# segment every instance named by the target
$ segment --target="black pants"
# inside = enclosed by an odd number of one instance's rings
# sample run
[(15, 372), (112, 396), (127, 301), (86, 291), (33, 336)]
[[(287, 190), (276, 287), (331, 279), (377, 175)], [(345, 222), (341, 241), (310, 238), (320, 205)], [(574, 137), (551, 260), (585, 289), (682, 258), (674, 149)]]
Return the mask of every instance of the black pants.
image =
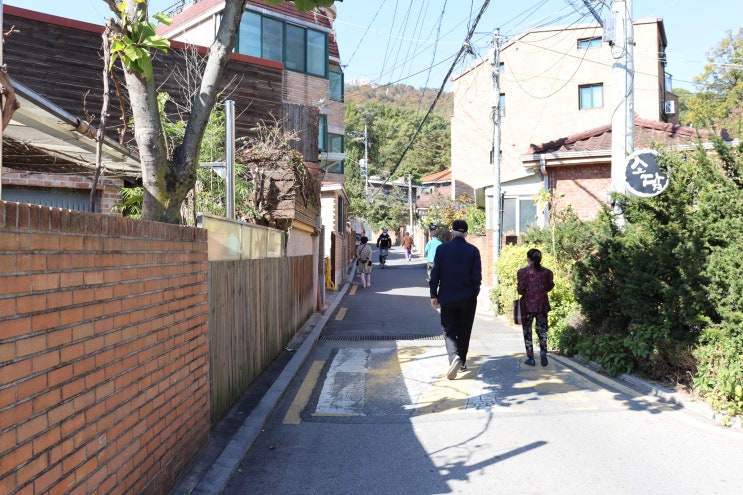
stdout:
[(441, 305), (441, 324), (444, 334), (445, 342), (450, 364), (457, 355), (461, 358), (463, 365), (466, 361), (476, 310), (477, 302), (477, 298), (472, 298), (467, 300), (459, 302)]

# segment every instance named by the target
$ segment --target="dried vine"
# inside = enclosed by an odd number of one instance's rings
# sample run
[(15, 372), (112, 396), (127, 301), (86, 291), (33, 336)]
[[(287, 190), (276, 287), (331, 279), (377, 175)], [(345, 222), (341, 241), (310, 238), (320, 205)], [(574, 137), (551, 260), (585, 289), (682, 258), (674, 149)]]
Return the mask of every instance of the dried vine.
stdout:
[(241, 179), (253, 185), (246, 209), (252, 212), (252, 221), (265, 225), (284, 227), (290, 224), (291, 217), (283, 213), (282, 202), (300, 203), (306, 207), (312, 206), (319, 207), (320, 195), (320, 181), (310, 173), (304, 163), (302, 155), (291, 147), (291, 143), (299, 138), (295, 134), (282, 130), (276, 122), (272, 127), (261, 125), (257, 128), (256, 137), (252, 138), (243, 147), (236, 151), (236, 162), (240, 164), (239, 173)]

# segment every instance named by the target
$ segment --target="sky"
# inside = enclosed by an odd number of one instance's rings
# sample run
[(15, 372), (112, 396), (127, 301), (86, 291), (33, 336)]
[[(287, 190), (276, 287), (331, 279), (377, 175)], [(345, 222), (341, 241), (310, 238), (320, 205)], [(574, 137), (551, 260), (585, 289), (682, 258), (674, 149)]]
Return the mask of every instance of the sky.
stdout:
[[(492, 33), (496, 27), (506, 40), (534, 27), (571, 24), (582, 18), (587, 22), (595, 20), (579, 0), (491, 0), (475, 29), (470, 42), (471, 52), (454, 64), (454, 60), (485, 0), (344, 0), (336, 3), (338, 14), (335, 26), (346, 82), (361, 81), (379, 84), (402, 83), (417, 87), (439, 88), (443, 84), (449, 71), (457, 72), (487, 55), (492, 45)], [(727, 30), (737, 33), (743, 26), (743, 10), (739, 0), (632, 0), (634, 19), (663, 17), (668, 44), (666, 72), (673, 76), (673, 87), (694, 90), (693, 77), (704, 72), (708, 52), (722, 40)], [(103, 0), (7, 0), (2, 3), (101, 25), (111, 14)], [(150, 0), (150, 12), (167, 11), (178, 0)], [(608, 15), (610, 0), (604, 0), (607, 7), (597, 8), (601, 17)]]

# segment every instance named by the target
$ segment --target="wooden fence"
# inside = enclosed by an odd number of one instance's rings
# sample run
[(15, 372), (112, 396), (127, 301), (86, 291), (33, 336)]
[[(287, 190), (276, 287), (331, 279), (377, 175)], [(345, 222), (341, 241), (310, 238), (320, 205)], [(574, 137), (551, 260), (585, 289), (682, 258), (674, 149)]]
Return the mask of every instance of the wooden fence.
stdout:
[(208, 279), (209, 293), (209, 322), (211, 345), (211, 415), (213, 423), (223, 416), (252, 382), (280, 352), (314, 311), (315, 304), (312, 282), (313, 265), (312, 256), (308, 256), (210, 262)]

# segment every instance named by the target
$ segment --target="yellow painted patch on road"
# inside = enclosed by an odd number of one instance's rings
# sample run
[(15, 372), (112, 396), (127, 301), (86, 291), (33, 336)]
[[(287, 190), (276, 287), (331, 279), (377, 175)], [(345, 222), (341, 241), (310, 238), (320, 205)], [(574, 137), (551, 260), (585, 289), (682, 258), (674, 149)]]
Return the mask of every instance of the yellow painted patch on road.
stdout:
[(358, 285), (354, 284), (352, 284), (350, 289), (349, 294), (350, 295), (352, 296), (356, 294), (358, 287)]
[(336, 321), (343, 320), (347, 311), (347, 308), (343, 307), (338, 310), (338, 312), (335, 318)]
[(307, 406), (313, 389), (318, 380), (321, 371), (324, 365), (324, 361), (315, 361), (308, 372), (294, 400), (290, 406), (284, 419), (284, 424), (301, 424), (301, 419), (300, 415), (302, 410)]
[[(467, 373), (460, 372), (455, 380), (448, 380), (446, 376), (447, 367), (442, 367), (441, 373), (433, 382), (428, 390), (418, 399), (416, 415), (420, 415), (438, 413), (452, 413), (464, 411), (475, 381), (474, 379), (477, 375), (477, 369), (470, 367)], [(468, 362), (477, 360), (477, 356), (469, 356)]]

